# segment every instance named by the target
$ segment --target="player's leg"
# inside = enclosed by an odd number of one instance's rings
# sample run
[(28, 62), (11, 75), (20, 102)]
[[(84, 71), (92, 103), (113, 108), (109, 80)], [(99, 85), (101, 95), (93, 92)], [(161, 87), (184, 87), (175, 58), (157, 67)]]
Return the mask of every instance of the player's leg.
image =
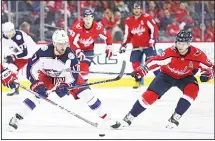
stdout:
[(175, 109), (175, 111), (172, 116), (171, 116), (169, 120), (169, 125), (168, 123), (167, 128), (173, 128), (179, 125), (179, 120), (182, 116), (189, 108), (195, 99), (197, 98), (199, 89), (198, 83), (195, 77), (193, 76), (191, 76), (180, 80), (176, 83), (178, 88), (183, 92), (183, 94), (181, 98), (179, 100)]
[[(79, 99), (83, 101), (88, 105), (90, 109), (96, 113), (100, 118), (105, 120), (106, 121), (111, 121), (110, 124), (111, 127), (114, 128), (118, 128), (121, 124), (119, 122), (112, 120), (111, 120), (110, 116), (104, 108), (103, 104), (102, 103), (98, 97), (96, 97), (96, 96), (93, 92), (89, 87), (83, 87), (85, 88), (74, 89), (70, 91), (70, 95), (71, 94), (73, 95), (75, 99)], [(79, 75), (77, 79), (74, 83), (75, 85), (79, 85), (84, 84), (86, 83), (83, 78)]]
[[(153, 47), (149, 47), (151, 48), (147, 48), (143, 50), (143, 51), (146, 57), (145, 60), (145, 63), (150, 57), (158, 55), (157, 54), (156, 49)], [(153, 71), (153, 72), (155, 76), (158, 75), (158, 74), (160, 71), (159, 67), (158, 69), (154, 70)]]
[[(36, 107), (39, 103), (39, 99), (37, 97), (33, 96), (34, 97), (30, 96), (32, 97), (29, 96), (29, 97), (25, 99), (22, 103), (21, 105), (20, 103), (21, 110), (16, 112), (14, 117), (11, 118), (9, 122), (9, 131), (14, 131), (12, 130), (17, 129), (19, 124), (20, 120), (22, 120), (32, 112)], [(53, 78), (50, 77), (46, 75), (41, 72), (40, 71), (38, 79), (42, 82), (43, 82), (46, 88), (51, 89), (54, 87), (53, 82)]]
[(167, 91), (172, 87), (174, 82), (173, 78), (165, 74), (161, 73), (159, 73), (151, 83), (148, 88), (142, 95), (135, 103), (132, 108), (129, 112), (124, 118), (123, 121), (125, 121), (126, 124), (123, 126), (127, 126), (130, 125), (133, 119), (139, 115), (144, 111), (158, 99)]
[[(17, 75), (19, 70), (21, 69), (28, 63), (29, 59), (17, 59), (13, 60), (12, 58), (8, 58), (6, 62), (7, 62), (7, 68), (11, 70), (12, 71)], [(12, 91), (6, 95), (9, 96), (18, 95), (19, 93), (19, 89), (18, 85), (15, 85), (15, 80), (12, 85), (13, 86), (15, 87), (11, 87)]]
[[(130, 61), (132, 64), (133, 70), (134, 70), (140, 66), (141, 64), (142, 57), (143, 55), (143, 51), (141, 50), (134, 50), (133, 52), (132, 50), (130, 57)], [(137, 79), (135, 79), (135, 86), (132, 88), (138, 88), (140, 85), (141, 78)]]
[(85, 51), (84, 54), (86, 56), (85, 60), (81, 61), (80, 64), (80, 71), (82, 71), (86, 73), (81, 73), (82, 76), (87, 83), (88, 81), (88, 76), (89, 68), (92, 62), (93, 58), (92, 56), (94, 55), (94, 51)]

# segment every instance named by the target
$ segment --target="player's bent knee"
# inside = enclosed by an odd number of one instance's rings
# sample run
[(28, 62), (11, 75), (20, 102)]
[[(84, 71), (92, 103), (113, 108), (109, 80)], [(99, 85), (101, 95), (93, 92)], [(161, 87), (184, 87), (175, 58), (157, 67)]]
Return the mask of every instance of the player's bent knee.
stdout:
[(152, 91), (148, 90), (145, 92), (144, 92), (141, 98), (141, 100), (139, 100), (142, 106), (146, 108), (150, 105), (152, 105), (159, 97), (160, 96), (156, 93)]
[(195, 100), (197, 98), (199, 90), (199, 86), (193, 83), (189, 83), (191, 84), (186, 85), (183, 92), (185, 100), (186, 99), (192, 98), (190, 99)]
[(23, 102), (24, 104), (32, 110), (36, 107), (36, 105), (33, 101), (28, 98), (26, 98)]
[(87, 89), (85, 90), (78, 95), (79, 98), (88, 104), (88, 105), (92, 110), (96, 110), (99, 106), (100, 108), (101, 102), (95, 95), (94, 95), (90, 89)]

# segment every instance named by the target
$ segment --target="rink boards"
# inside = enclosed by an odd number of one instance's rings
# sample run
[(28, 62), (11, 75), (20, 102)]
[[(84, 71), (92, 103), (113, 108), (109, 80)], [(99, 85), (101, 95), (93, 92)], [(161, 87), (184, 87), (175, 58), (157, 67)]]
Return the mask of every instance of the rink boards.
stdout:
[[(113, 55), (111, 59), (107, 59), (105, 58), (105, 54), (101, 55), (95, 57), (92, 64), (90, 68), (90, 71), (111, 72), (119, 72), (121, 68), (122, 60), (126, 60), (126, 68), (125, 72), (129, 72), (128, 73), (132, 72), (132, 65), (129, 60), (131, 51), (127, 51), (123, 54), (119, 54), (118, 51), (120, 47), (120, 44), (115, 43), (114, 45), (113, 43)], [(124, 76), (121, 80), (109, 83), (102, 84), (94, 86), (95, 87), (103, 88), (114, 87), (131, 87), (135, 85), (135, 83), (134, 79), (129, 76)], [(203, 51), (204, 51), (209, 59), (214, 63), (214, 43), (212, 42), (205, 43), (198, 42), (200, 43), (192, 43), (193, 46), (198, 47)], [(116, 77), (116, 75), (108, 75), (94, 74), (90, 74), (89, 77), (89, 82), (93, 82), (112, 78)], [(30, 84), (28, 80), (26, 78), (26, 73), (25, 68), (19, 72), (18, 77), (20, 81), (19, 82), (25, 86), (29, 86)], [(98, 43), (100, 44), (95, 44), (95, 54), (99, 54), (105, 52), (106, 45), (102, 43)], [(143, 82), (145, 86), (149, 85), (154, 78), (153, 72), (152, 74), (150, 71), (144, 79), (144, 82)], [(163, 49), (163, 50), (175, 44), (173, 43), (157, 43), (156, 45), (156, 49), (159, 50), (159, 49)], [(128, 43), (127, 50), (131, 50), (133, 45), (129, 44)], [(38, 48), (45, 45), (46, 44), (38, 44)], [(8, 89), (4, 87), (3, 86), (3, 91), (7, 91)], [(207, 83), (214, 83), (214, 80), (211, 80)], [(199, 82), (199, 74), (196, 75), (196, 76)], [(143, 61), (145, 57), (144, 55), (143, 59)]]

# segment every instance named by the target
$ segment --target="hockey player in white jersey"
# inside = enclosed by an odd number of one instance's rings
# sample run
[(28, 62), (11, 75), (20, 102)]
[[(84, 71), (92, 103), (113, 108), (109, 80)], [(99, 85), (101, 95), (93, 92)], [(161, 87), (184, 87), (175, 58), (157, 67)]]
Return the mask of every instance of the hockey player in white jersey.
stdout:
[[(67, 34), (64, 30), (58, 30), (54, 32), (52, 39), (53, 39), (53, 43), (39, 49), (33, 56), (30, 60), (27, 66), (27, 77), (31, 84), (30, 89), (38, 94), (42, 97), (47, 98), (48, 96), (48, 90), (53, 89), (56, 85), (56, 89), (55, 91), (58, 96), (62, 97), (69, 93), (73, 96), (76, 100), (79, 99), (86, 103), (89, 107), (92, 110), (103, 120), (105, 124), (113, 128), (119, 128), (121, 124), (111, 118), (109, 113), (103, 109), (104, 107), (101, 101), (94, 94), (91, 90), (89, 86), (81, 88), (75, 88), (71, 90), (67, 89), (71, 86), (77, 85), (81, 85), (86, 83), (82, 77), (79, 73), (73, 73), (67, 69), (69, 69), (77, 71), (79, 66), (78, 61), (72, 49), (68, 45), (69, 40)], [(17, 111), (14, 117), (12, 117), (9, 123), (10, 130), (18, 129), (18, 124), (20, 120), (23, 120), (30, 111), (33, 111), (38, 104), (34, 99), (26, 98), (23, 102), (23, 107), (22, 111)]]
[(29, 36), (24, 32), (20, 30), (15, 30), (14, 25), (14, 24), (10, 22), (5, 22), (7, 23), (2, 24), (2, 33), (3, 31), (2, 40), (2, 60), (1, 69), (2, 81), (1, 81), (3, 85), (8, 87), (8, 88), (12, 89), (12, 92), (6, 95), (11, 96), (15, 94), (19, 94), (18, 88), (15, 84), (14, 80), (18, 79), (17, 78), (18, 71), (24, 67), (32, 56), (38, 49), (35, 42), (34, 42), (30, 36)]

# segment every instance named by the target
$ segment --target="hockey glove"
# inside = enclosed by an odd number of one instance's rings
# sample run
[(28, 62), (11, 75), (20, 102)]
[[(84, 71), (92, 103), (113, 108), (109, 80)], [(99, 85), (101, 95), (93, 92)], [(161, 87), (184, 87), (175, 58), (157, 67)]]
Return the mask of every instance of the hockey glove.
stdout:
[(68, 91), (69, 85), (70, 84), (64, 83), (60, 83), (62, 84), (58, 85), (55, 91), (56, 93), (60, 98), (66, 95), (67, 93), (68, 95), (69, 89)]
[(83, 52), (79, 49), (77, 49), (76, 52), (77, 59), (78, 57), (80, 61), (83, 61), (86, 57)]
[(106, 58), (108, 58), (112, 57), (112, 52), (111, 47), (112, 46), (108, 45), (105, 51), (106, 54)]
[(206, 82), (213, 78), (214, 77), (214, 73), (213, 70), (209, 69), (202, 69), (200, 73), (201, 73), (200, 80), (202, 82)]
[(125, 53), (126, 50), (126, 46), (125, 45), (121, 45), (120, 50), (119, 48), (119, 53)]
[(1, 81), (3, 85), (11, 89), (12, 89), (16, 88), (16, 84), (15, 84), (14, 80), (17, 79), (16, 74), (12, 72), (12, 71), (7, 68), (5, 69), (1, 72), (2, 77), (2, 81)]
[(30, 87), (31, 90), (39, 94), (41, 97), (46, 98), (48, 97), (47, 90), (49, 90), (45, 87), (44, 83), (38, 80), (37, 80), (33, 82)]
[(16, 59), (15, 55), (10, 55), (8, 56), (7, 56), (3, 59), (5, 59), (4, 62), (6, 63), (10, 63), (14, 64), (15, 59)]
[(136, 80), (142, 78), (140, 77), (144, 77), (148, 72), (148, 67), (146, 66), (141, 66), (137, 68), (133, 71), (131, 76), (135, 78)]

